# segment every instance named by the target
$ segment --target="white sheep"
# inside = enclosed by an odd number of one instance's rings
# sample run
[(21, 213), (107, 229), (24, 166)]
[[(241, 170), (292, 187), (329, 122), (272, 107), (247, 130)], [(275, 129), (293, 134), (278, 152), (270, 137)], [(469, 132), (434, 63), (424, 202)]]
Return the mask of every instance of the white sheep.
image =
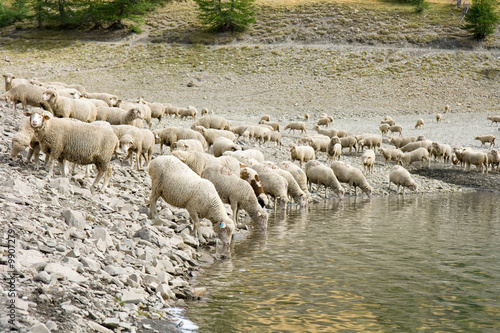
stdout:
[(221, 137), (216, 138), (214, 142), (213, 141), (212, 149), (213, 155), (216, 157), (222, 156), (222, 154), (226, 151), (233, 151), (242, 150), (242, 147), (229, 139), (221, 136)]
[(219, 163), (223, 166), (224, 166), (234, 173), (238, 175), (240, 174), (240, 167), (241, 163), (235, 158), (231, 156), (221, 156), (216, 158)]
[(260, 119), (259, 124), (262, 120), (263, 121), (267, 122), (270, 121), (270, 116), (268, 115), (263, 115)]
[(8, 104), (13, 104), (16, 111), (17, 109), (16, 103), (21, 103), (24, 111), (27, 106), (40, 107), (46, 110), (50, 110), (50, 108), (46, 102), (42, 101), (42, 95), (46, 89), (30, 85), (17, 85), (12, 88), (8, 91), (0, 96), (0, 101), (4, 101)]
[(273, 131), (275, 131), (280, 132), (280, 126), (279, 122), (274, 122), (262, 121), (262, 120), (258, 123), (262, 125), (270, 126)]
[(306, 124), (303, 122), (294, 122), (287, 124), (284, 128), (284, 130), (289, 130), (288, 134), (289, 133), (293, 130), (295, 134), (295, 130), (299, 130), (302, 132), (299, 134), (303, 134), (303, 133), (307, 134), (306, 128)]
[(424, 120), (422, 118), (418, 118), (420, 119), (417, 119), (415, 127), (415, 129), (420, 129), (424, 127)]
[(277, 166), (284, 170), (288, 171), (294, 178), (302, 191), (306, 194), (309, 199), (310, 195), (307, 184), (307, 177), (304, 171), (298, 166), (292, 162), (290, 161), (283, 161), (279, 163), (278, 162)]
[(202, 126), (197, 126), (192, 129), (199, 132), (200, 132), (206, 140), (208, 148), (210, 148), (218, 137), (225, 137), (235, 143), (236, 139), (235, 135), (231, 131), (223, 130), (212, 129), (208, 129)]
[(330, 142), (330, 138), (327, 136), (322, 135), (319, 135), (315, 136), (306, 136), (299, 139), (298, 142), (300, 144), (304, 143), (312, 147), (316, 152), (320, 151), (321, 152), (327, 152), (328, 147)]
[(389, 141), (391, 143), (397, 148), (400, 148), (404, 146), (409, 143), (417, 141), (417, 138), (415, 137), (391, 137)]
[(68, 118), (72, 118), (77, 119), (81, 121), (88, 122), (92, 122), (96, 120), (97, 113), (97, 109), (93, 103), (83, 99), (75, 99), (59, 96), (59, 94), (56, 90), (52, 89), (47, 89), (42, 95), (42, 101), (45, 101), (49, 104), (52, 111), (56, 117)]
[(136, 152), (136, 169), (139, 170), (142, 166), (141, 158), (144, 157), (146, 163), (146, 167), (150, 163), (155, 142), (155, 138), (153, 133), (149, 129), (133, 128), (126, 132), (119, 140), (119, 146), (122, 152), (127, 155), (125, 160), (130, 159), (131, 163), (131, 168), (133, 168), (133, 153)]
[(375, 161), (375, 153), (372, 149), (368, 149), (362, 154), (361, 159), (362, 164), (364, 168), (365, 173), (369, 173), (369, 174), (373, 173), (373, 168)]
[(238, 138), (243, 135), (243, 134), (247, 129), (250, 126), (248, 125), (242, 125), (235, 127), (231, 128), (231, 130)]
[[(104, 183), (100, 190), (103, 191), (107, 187), (111, 174), (110, 160), (118, 144), (118, 140), (112, 129), (104, 126), (84, 123), (82, 122), (56, 118), (50, 113), (46, 111), (42, 112), (35, 110), (25, 112), (25, 115), (30, 117), (30, 122), (35, 132), (36, 139), (39, 141), (42, 151), (47, 154), (50, 162), (49, 169), (49, 177), (53, 176), (53, 166), (57, 159), (61, 165), (63, 160), (82, 165), (94, 164), (96, 166), (98, 173), (92, 187), (96, 186), (100, 179), (104, 176)], [(65, 168), (61, 168), (63, 176), (66, 176), (65, 172)]]
[(187, 151), (193, 151), (204, 152), (205, 150), (202, 143), (198, 140), (192, 139), (182, 139), (175, 142), (171, 145), (172, 149)]
[(386, 148), (379, 148), (379, 151), (382, 155), (384, 157), (386, 166), (390, 165), (389, 164), (389, 161), (397, 161), (400, 156), (402, 156), (403, 152), (402, 151), (398, 149)]
[(158, 219), (158, 214), (156, 204), (157, 199), (161, 197), (164, 201), (173, 206), (186, 209), (193, 221), (195, 235), (201, 243), (205, 242), (200, 229), (200, 218), (206, 218), (211, 221), (225, 248), (230, 246), (232, 235), (236, 228), (233, 221), (229, 218), (222, 202), (213, 184), (208, 180), (202, 178), (174, 156), (161, 156), (151, 161), (148, 172), (151, 179), (150, 212), (151, 219)]
[(165, 113), (166, 109), (165, 105), (164, 105), (160, 103), (154, 103), (146, 101), (141, 98), (140, 98), (136, 101), (139, 103), (145, 104), (146, 105), (150, 108), (151, 112), (151, 118), (155, 118), (158, 119), (159, 123), (160, 124)]
[(93, 93), (87, 92), (83, 94), (83, 97), (89, 99), (98, 99), (103, 101), (109, 105), (110, 107), (117, 106), (119, 100), (118, 96), (107, 93)]
[(282, 136), (280, 132), (276, 131), (270, 131), (268, 134), (267, 140), (266, 141), (270, 142), (274, 142), (276, 143), (276, 147), (281, 147), (282, 145), (281, 140)]
[(369, 149), (374, 149), (374, 151), (381, 147), (382, 141), (382, 136), (380, 135), (371, 134), (366, 136), (358, 142), (358, 151), (361, 150), (361, 151), (366, 147)]
[(383, 120), (379, 123), (384, 124), (389, 124), (387, 125), (392, 126), (396, 124), (394, 120), (392, 119), (386, 119), (388, 120)]
[(275, 209), (277, 204), (280, 208), (285, 209), (288, 202), (288, 184), (287, 180), (267, 166), (260, 164), (251, 167), (258, 173), (264, 191), (267, 195), (273, 197), (275, 200)]
[(317, 131), (318, 134), (325, 135), (329, 137), (338, 136), (338, 130), (336, 129), (324, 129), (319, 127), (318, 125), (314, 125), (313, 129)]
[(500, 122), (500, 116), (487, 116), (487, 120), (490, 120), (491, 122), (490, 126), (492, 125)]
[(349, 186), (354, 188), (355, 195), (357, 195), (357, 186), (370, 198), (372, 194), (372, 187), (368, 183), (361, 170), (357, 168), (353, 167), (346, 163), (341, 161), (335, 161), (331, 163), (331, 167), (333, 171), (339, 182), (349, 184)]
[(182, 151), (176, 150), (172, 151), (172, 155), (176, 157), (185, 164), (198, 175), (201, 175), (202, 171), (207, 165), (214, 164), (219, 164), (217, 158), (210, 154), (204, 152), (190, 151)]
[[(35, 170), (38, 170), (39, 165), (39, 161), (40, 145), (38, 141), (35, 137), (35, 133), (30, 123), (30, 119), (25, 119), (19, 130), (12, 138), (12, 145), (11, 158), (14, 159), (19, 153), (23, 151), (29, 146), (29, 151), (27, 157), (26, 162), (29, 162), (32, 156), (34, 156), (35, 166)], [(48, 162), (48, 159), (45, 160)]]
[(181, 139), (193, 139), (198, 140), (202, 143), (204, 148), (208, 147), (205, 139), (202, 134), (196, 131), (190, 129), (179, 127), (168, 127), (166, 128), (159, 129), (152, 131), (155, 136), (155, 143), (160, 145), (160, 154), (164, 153), (163, 152), (163, 145), (171, 147), (171, 145)]
[(317, 122), (318, 127), (319, 126), (323, 126), (328, 127), (333, 121), (333, 117), (329, 116), (325, 117), (321, 117)]
[(195, 107), (191, 107), (191, 106), (188, 108), (179, 108), (178, 110), (178, 114), (181, 120), (186, 119), (184, 118), (190, 117), (194, 120), (196, 120), (197, 110)]
[(266, 142), (268, 137), (268, 133), (272, 131), (270, 130), (272, 129), (261, 126), (249, 125), (246, 129), (241, 136), (242, 137), (246, 140), (254, 139), (254, 140), (259, 142), (262, 144)]
[(305, 172), (309, 185), (309, 189), (311, 189), (311, 184), (317, 184), (319, 190), (319, 186), (323, 185), (325, 189), (325, 200), (327, 197), (327, 189), (331, 188), (337, 196), (342, 200), (344, 196), (344, 190), (342, 186), (341, 186), (332, 169), (315, 160), (311, 160), (306, 163), (305, 168)]
[(421, 165), (423, 168), (425, 160), (426, 161), (428, 161), (428, 165), (430, 168), (430, 156), (429, 151), (425, 148), (421, 147), (414, 150), (408, 152), (404, 152), (398, 159), (398, 164), (403, 165), (401, 166), (407, 167), (413, 163), (414, 162), (421, 161)]
[(5, 73), (7, 74), (3, 74), (3, 76), (5, 80), (5, 90), (6, 92), (10, 90), (13, 87), (19, 85), (31, 85), (31, 83), (26, 79), (18, 79), (11, 73)]
[(443, 163), (448, 162), (450, 162), (452, 154), (452, 150), (450, 145), (445, 144), (441, 144), (437, 142), (432, 142), (431, 145), (431, 155), (433, 156)]
[(487, 155), (488, 161), (488, 165), (492, 166), (491, 167), (491, 171), (500, 171), (499, 167), (500, 165), (500, 153), (498, 150), (494, 149), (493, 149), (489, 151)]
[(165, 114), (168, 116), (174, 116), (174, 118), (179, 117), (179, 108), (176, 107), (168, 103), (166, 103), (164, 104), (165, 108)]
[(294, 144), (291, 144), (290, 148), (291, 158), (292, 162), (298, 160), (301, 167), (303, 162), (307, 162), (316, 158), (314, 149), (312, 147), (308, 146), (298, 146)]
[(240, 172), (239, 174), (240, 178), (244, 180), (250, 184), (259, 203), (261, 207), (265, 207), (269, 205), (269, 201), (267, 196), (264, 190), (258, 174), (255, 170), (250, 167), (240, 166)]
[(132, 108), (127, 111), (117, 107), (101, 106), (97, 107), (97, 111), (96, 120), (101, 121), (106, 121), (113, 125), (132, 125), (136, 119), (142, 119), (144, 118), (141, 112), (138, 108)]
[(449, 105), (445, 105), (444, 108), (444, 113), (450, 112), (451, 110), (451, 106)]
[(341, 159), (342, 151), (342, 147), (341, 143), (335, 142), (330, 142), (328, 146), (327, 151), (328, 159), (335, 160), (335, 159), (339, 160)]
[(301, 207), (306, 207), (308, 202), (309, 192), (305, 192), (303, 191), (293, 175), (290, 172), (279, 167), (273, 162), (265, 160), (263, 164), (271, 168), (275, 172), (284, 178), (287, 182), (287, 192), (290, 197)]
[(442, 118), (442, 114), (438, 113), (437, 115), (436, 113), (435, 119), (436, 117), (436, 121), (437, 123), (441, 122)]
[(390, 125), (386, 124), (381, 124), (379, 127), (380, 130), (382, 135), (387, 135), (390, 127)]
[(250, 184), (239, 177), (239, 173), (235, 175), (232, 171), (225, 167), (217, 164), (211, 164), (204, 169), (201, 175), (202, 178), (207, 179), (213, 183), (222, 201), (229, 204), (233, 213), (233, 220), (235, 224), (237, 223), (238, 213), (240, 208), (246, 211), (252, 220), (263, 230), (267, 229), (268, 214), (260, 205), (256, 197)]
[(486, 143), (490, 143), (490, 148), (495, 146), (495, 136), (491, 135), (482, 135), (484, 136), (479, 136), (475, 137), (475, 140), (477, 140), (481, 141), (481, 146), (485, 145)]
[(149, 127), (150, 130), (152, 126), (151, 116), (152, 116), (151, 108), (147, 105), (143, 103), (138, 103), (134, 101), (125, 101), (119, 100), (116, 104), (116, 106), (126, 111), (128, 111), (135, 108), (140, 110), (143, 117), (143, 119), (139, 119), (135, 121), (134, 125), (138, 127), (143, 127), (143, 120), (147, 123)]
[(392, 136), (394, 133), (399, 133), (399, 136), (402, 137), (402, 130), (403, 130), (402, 126), (398, 125), (391, 125), (389, 128), (389, 130), (391, 133)]
[(231, 124), (228, 120), (221, 116), (215, 115), (205, 115), (197, 120), (191, 125), (191, 129), (193, 129), (197, 126), (203, 126), (204, 128), (211, 129), (228, 130), (231, 128)]
[(232, 153), (224, 154), (227, 155), (232, 156), (240, 160), (244, 163), (244, 161), (240, 158), (243, 157), (247, 157), (252, 158), (261, 163), (265, 160), (265, 156), (264, 155), (260, 150), (254, 149), (244, 149), (246, 150), (236, 151)]
[(398, 193), (401, 185), (403, 188), (403, 196), (405, 193), (405, 188), (407, 187), (411, 190), (418, 192), (418, 185), (413, 179), (408, 171), (403, 167), (399, 165), (396, 165), (391, 168), (389, 175), (389, 182), (388, 186), (390, 191), (391, 182), (397, 185), (397, 191)]
[(465, 171), (470, 171), (470, 165), (472, 164), (474, 165), (480, 170), (484, 173), (488, 174), (488, 157), (486, 153), (480, 151), (476, 151), (468, 149), (465, 149), (462, 154), (462, 158), (465, 165), (464, 170)]
[(432, 141), (428, 140), (422, 140), (424, 141), (419, 141), (411, 142), (407, 144), (400, 148), (402, 152), (407, 153), (405, 152), (410, 152), (419, 148), (424, 148), (429, 152), (431, 151), (432, 145)]
[(305, 113), (304, 115), (304, 119), (305, 121), (309, 120), (310, 116), (310, 114), (309, 113)]

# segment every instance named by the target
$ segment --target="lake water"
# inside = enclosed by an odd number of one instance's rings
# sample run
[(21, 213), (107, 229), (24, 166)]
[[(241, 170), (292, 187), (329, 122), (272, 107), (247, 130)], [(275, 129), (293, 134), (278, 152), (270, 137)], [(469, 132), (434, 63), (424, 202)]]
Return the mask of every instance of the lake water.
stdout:
[(345, 198), (342, 203), (332, 200), (310, 206), (308, 210), (294, 210), (270, 215), (269, 228), (265, 236), (256, 230), (246, 240), (235, 243), (232, 258), (207, 267), (197, 281), (197, 286), (206, 286), (209, 292), (207, 301), (190, 302), (186, 316), (199, 326), (198, 332), (478, 332), (500, 332), (500, 195), (493, 193), (466, 193), (443, 195), (415, 195), (366, 198)]

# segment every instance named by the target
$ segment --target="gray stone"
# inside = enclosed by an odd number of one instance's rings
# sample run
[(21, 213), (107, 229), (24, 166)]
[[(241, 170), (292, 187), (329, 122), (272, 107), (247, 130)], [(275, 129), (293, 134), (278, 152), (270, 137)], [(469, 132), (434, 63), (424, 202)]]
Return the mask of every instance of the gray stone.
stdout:
[(51, 333), (50, 331), (45, 324), (41, 323), (39, 323), (31, 327), (29, 332), (32, 333)]
[(66, 254), (65, 256), (68, 257), (76, 258), (80, 257), (81, 254), (78, 248), (75, 248), (73, 249), (67, 253)]
[(133, 237), (136, 238), (136, 237), (147, 241), (151, 241), (151, 231), (146, 227), (144, 227), (139, 230), (136, 231)]
[(99, 333), (113, 333), (113, 331), (99, 324), (92, 321), (89, 321), (88, 324), (92, 329)]
[(61, 308), (65, 310), (67, 314), (68, 313), (74, 313), (79, 311), (80, 309), (77, 307), (71, 304), (64, 304), (60, 306), (62, 307)]
[(164, 300), (171, 299), (175, 299), (176, 297), (175, 295), (168, 285), (163, 283), (159, 285), (156, 290)]
[(59, 279), (66, 279), (72, 282), (78, 283), (85, 282), (87, 279), (79, 274), (79, 273), (68, 267), (62, 265), (58, 263), (50, 263), (45, 266), (45, 271), (49, 274), (53, 274)]
[(103, 228), (95, 228), (93, 229), (92, 230), (92, 239), (95, 239), (104, 241), (107, 247), (113, 246), (113, 240), (110, 235), (107, 229)]
[(43, 271), (39, 273), (34, 277), (35, 282), (36, 281), (39, 281), (46, 284), (49, 284), (51, 280), (51, 278), (50, 274), (44, 271)]
[(144, 302), (145, 298), (147, 295), (145, 295), (145, 291), (143, 289), (137, 288), (138, 289), (127, 290), (123, 291), (122, 294), (121, 301), (125, 303), (130, 303), (137, 304), (143, 302)]
[(112, 265), (111, 265), (104, 267), (104, 271), (106, 271), (109, 275), (114, 276), (126, 274), (128, 272), (124, 268)]
[(94, 260), (89, 258), (82, 257), (81, 256), (80, 261), (84, 267), (88, 268), (91, 272), (97, 272), (101, 267), (102, 266), (98, 262)]
[(20, 178), (17, 178), (12, 181), (12, 189), (16, 191), (22, 196), (29, 196), (33, 195), (33, 190), (30, 186), (29, 188), (29, 184), (24, 181)]
[(174, 288), (177, 287), (184, 287), (188, 285), (188, 283), (181, 278), (179, 277), (177, 277), (173, 279), (169, 282)]
[(56, 179), (51, 179), (50, 184), (50, 188), (54, 189), (63, 194), (71, 192), (71, 188), (70, 181), (68, 178), (54, 178)]
[(109, 328), (113, 329), (118, 327), (120, 322), (121, 321), (117, 318), (107, 318), (103, 321), (102, 325)]
[(62, 214), (61, 214), (68, 226), (77, 228), (78, 229), (84, 229), (87, 225), (87, 221), (86, 223), (85, 217), (82, 212), (71, 210), (72, 209), (67, 209), (62, 212)]
[(47, 328), (51, 331), (56, 332), (57, 330), (57, 325), (54, 321), (48, 320), (46, 323)]

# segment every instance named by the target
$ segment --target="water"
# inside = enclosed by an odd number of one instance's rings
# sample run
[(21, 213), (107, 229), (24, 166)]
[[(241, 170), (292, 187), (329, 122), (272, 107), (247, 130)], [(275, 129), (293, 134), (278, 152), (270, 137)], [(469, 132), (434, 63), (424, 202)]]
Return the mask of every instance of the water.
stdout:
[(254, 231), (248, 239), (235, 244), (232, 258), (207, 267), (197, 282), (198, 286), (206, 286), (209, 292), (207, 301), (189, 303), (187, 317), (199, 326), (198, 332), (480, 332), (500, 332), (500, 195), (491, 193), (458, 194), (425, 196), (419, 195), (376, 197), (370, 201), (364, 198), (346, 198), (342, 204), (332, 201), (312, 206), (308, 211), (293, 211), (270, 216), (269, 229), (266, 236)]

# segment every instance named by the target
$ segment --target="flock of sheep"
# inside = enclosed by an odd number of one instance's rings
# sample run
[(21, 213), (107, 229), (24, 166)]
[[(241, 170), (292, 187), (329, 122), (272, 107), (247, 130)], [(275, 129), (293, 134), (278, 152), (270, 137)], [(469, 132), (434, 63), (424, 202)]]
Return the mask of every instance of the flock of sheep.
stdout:
[[(96, 187), (103, 177), (102, 191), (107, 187), (112, 173), (111, 160), (119, 154), (123, 154), (137, 170), (146, 165), (151, 179), (150, 214), (153, 219), (158, 217), (156, 202), (159, 197), (169, 204), (187, 210), (194, 224), (195, 235), (201, 243), (205, 241), (200, 225), (200, 219), (205, 218), (211, 221), (224, 246), (229, 245), (237, 224), (238, 210), (242, 208), (261, 229), (266, 230), (268, 217), (265, 207), (286, 208), (290, 200), (304, 208), (311, 199), (312, 183), (325, 188), (324, 196), (330, 188), (340, 200), (344, 197), (345, 190), (341, 183), (348, 184), (357, 196), (357, 188), (370, 197), (373, 191), (364, 174), (373, 172), (377, 152), (385, 159), (385, 163), (395, 162), (389, 173), (389, 185), (396, 184), (398, 193), (401, 186), (418, 192), (418, 185), (406, 168), (415, 162), (430, 165), (432, 156), (443, 163), (459, 164), (467, 171), (472, 163), (484, 173), (490, 166), (493, 171), (499, 171), (500, 153), (494, 148), (487, 153), (457, 146), (453, 147), (419, 137), (403, 137), (401, 127), (389, 115), (380, 121), (380, 134), (349, 135), (346, 131), (329, 128), (334, 118), (323, 113), (313, 128), (318, 134), (307, 133), (306, 122), (299, 121), (290, 123), (283, 127), (283, 131), (300, 131), (301, 136), (290, 148), (290, 160), (279, 163), (267, 162), (260, 149), (245, 149), (239, 144), (252, 142), (256, 145), (272, 142), (281, 147), (280, 123), (271, 121), (270, 116), (264, 115), (258, 124), (234, 126), (222, 116), (211, 114), (205, 109), (201, 110), (202, 117), (197, 119), (197, 108), (178, 108), (168, 104), (150, 103), (143, 100), (123, 101), (117, 96), (105, 93), (89, 93), (82, 85), (70, 85), (60, 82), (43, 82), (36, 80), (18, 79), (9, 73), (4, 75), (6, 93), (0, 96), (0, 101), (16, 106), (20, 102), (27, 118), (12, 139), (12, 159), (29, 147), (28, 161), (33, 157), (38, 171), (40, 150), (45, 154), (45, 165), (49, 166), (49, 177), (53, 176), (55, 160), (60, 163), (62, 177), (68, 175), (68, 162), (78, 165), (95, 165), (97, 174), (92, 187)], [(166, 127), (151, 131), (152, 119), (156, 118), (161, 126), (163, 116), (194, 120), (190, 127)], [(340, 160), (345, 149), (361, 154), (362, 170)], [(482, 145), (489, 143), (492, 149), (495, 145), (495, 136), (476, 136)], [(383, 140), (390, 132), (390, 141), (395, 148), (382, 146)], [(153, 150), (156, 144), (160, 145), (160, 156), (153, 159)], [(228, 217), (223, 203), (231, 205), (232, 218)], [(326, 165), (316, 158), (321, 152), (326, 156)], [(163, 155), (163, 145), (170, 147), (170, 155)], [(415, 128), (424, 127), (424, 121), (418, 118)], [(494, 123), (500, 122), (500, 116), (487, 117)], [(435, 121), (440, 123), (442, 116), (438, 113)]]

